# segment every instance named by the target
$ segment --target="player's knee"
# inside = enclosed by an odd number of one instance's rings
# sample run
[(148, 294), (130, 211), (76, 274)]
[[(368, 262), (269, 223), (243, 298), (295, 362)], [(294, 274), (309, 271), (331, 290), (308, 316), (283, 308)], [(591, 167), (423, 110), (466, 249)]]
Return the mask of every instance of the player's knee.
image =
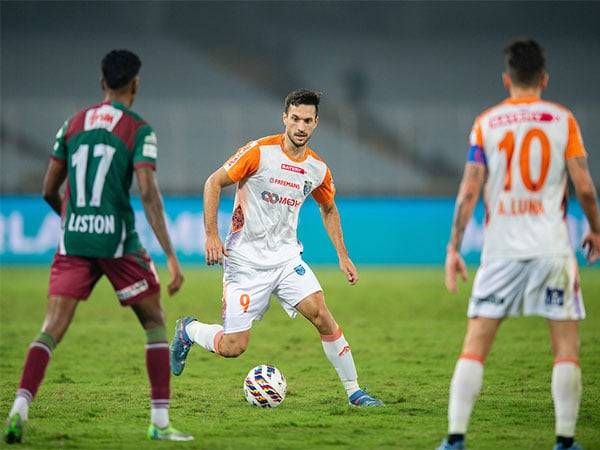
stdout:
[(337, 330), (338, 327), (336, 323), (326, 305), (323, 301), (319, 306), (313, 319), (313, 323), (318, 330), (322, 335), (334, 334)]
[(224, 348), (219, 348), (219, 353), (223, 356), (229, 358), (235, 358), (239, 356), (244, 353), (247, 347), (247, 344), (239, 342), (236, 342)]
[(242, 332), (242, 335), (223, 335), (219, 344), (218, 349), (218, 353), (222, 356), (229, 358), (234, 358), (239, 356), (244, 353), (248, 346), (249, 342), (249, 336)]
[(46, 319), (42, 328), (42, 332), (48, 334), (53, 338), (56, 343), (59, 343), (62, 339), (70, 323), (70, 318), (66, 317), (58, 316), (53, 316)]
[(146, 316), (142, 322), (144, 329), (151, 329), (159, 327), (165, 327), (164, 314), (162, 308), (158, 308), (150, 314)]

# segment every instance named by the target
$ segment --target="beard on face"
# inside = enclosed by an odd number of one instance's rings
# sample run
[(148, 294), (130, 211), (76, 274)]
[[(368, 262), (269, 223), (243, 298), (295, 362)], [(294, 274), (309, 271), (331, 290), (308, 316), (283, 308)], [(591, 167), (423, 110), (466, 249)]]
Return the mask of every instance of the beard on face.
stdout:
[(310, 135), (309, 134), (305, 134), (305, 140), (303, 143), (299, 143), (296, 139), (297, 139), (292, 132), (288, 132), (287, 134), (290, 140), (296, 147), (300, 147), (307, 144), (310, 139)]

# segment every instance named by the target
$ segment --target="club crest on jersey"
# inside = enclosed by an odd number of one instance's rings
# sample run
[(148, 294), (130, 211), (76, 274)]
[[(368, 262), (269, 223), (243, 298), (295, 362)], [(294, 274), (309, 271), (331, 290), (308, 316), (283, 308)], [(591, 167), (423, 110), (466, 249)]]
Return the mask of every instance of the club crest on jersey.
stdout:
[(312, 182), (307, 180), (304, 183), (303, 193), (306, 197), (312, 190)]
[(303, 265), (299, 265), (294, 268), (294, 269), (297, 274), (301, 276), (303, 276), (306, 272), (306, 270), (304, 266)]

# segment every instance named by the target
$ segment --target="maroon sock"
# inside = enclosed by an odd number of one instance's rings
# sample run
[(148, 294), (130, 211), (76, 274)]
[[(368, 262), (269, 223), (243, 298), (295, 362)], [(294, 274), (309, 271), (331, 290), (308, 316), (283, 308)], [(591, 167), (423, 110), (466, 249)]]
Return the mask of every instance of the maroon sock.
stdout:
[(31, 397), (27, 400), (31, 401), (35, 396), (44, 377), (46, 368), (48, 364), (52, 351), (46, 344), (35, 340), (30, 347), (26, 359), (19, 387), (19, 392), (26, 397), (28, 392)]
[(146, 363), (148, 375), (151, 387), (152, 407), (168, 407), (170, 395), (170, 377), (169, 354), (168, 344), (165, 342), (163, 343), (154, 343), (146, 345)]

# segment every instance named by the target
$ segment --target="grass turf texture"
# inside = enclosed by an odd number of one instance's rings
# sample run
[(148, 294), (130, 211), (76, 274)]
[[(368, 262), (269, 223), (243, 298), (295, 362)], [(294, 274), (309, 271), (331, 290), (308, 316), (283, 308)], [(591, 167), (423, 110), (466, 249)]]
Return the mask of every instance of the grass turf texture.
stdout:
[[(442, 271), (438, 269), (363, 269), (359, 286), (349, 287), (337, 270), (316, 268), (329, 305), (352, 346), (361, 384), (387, 403), (385, 408), (366, 410), (349, 408), (336, 374), (324, 356), (316, 331), (301, 317), (291, 322), (275, 302), (262, 322), (255, 323), (249, 350), (238, 359), (223, 359), (196, 347), (192, 349), (184, 375), (172, 378), (171, 422), (179, 429), (195, 434), (196, 441), (189, 443), (159, 443), (144, 440), (149, 418), (148, 384), (144, 362), (144, 334), (131, 310), (119, 306), (108, 282), (103, 278), (88, 301), (80, 305), (67, 335), (55, 351), (42, 386), (32, 406), (22, 448), (140, 449), (145, 448), (363, 448), (433, 449), (445, 434), (448, 386), (466, 327), (465, 312), (469, 286), (463, 285), (458, 296), (444, 291)], [(550, 387), (552, 361), (547, 326), (541, 318), (518, 318), (503, 323), (495, 346), (486, 364), (484, 386), (472, 419), (468, 441), (471, 449), (550, 449), (553, 444), (553, 409)], [(0, 276), (0, 414), (6, 415), (12, 402), (27, 347), (40, 328), (45, 310), (47, 269), (2, 268)], [(580, 274), (589, 318), (581, 325), (582, 347), (581, 355), (584, 385), (577, 437), (587, 450), (600, 449), (600, 271), (588, 268)], [(193, 314), (208, 322), (220, 321), (221, 274), (219, 270), (187, 269), (184, 289), (174, 298), (163, 298), (170, 338), (175, 320), (182, 315)], [(264, 410), (248, 405), (243, 398), (242, 381), (249, 368), (261, 363), (275, 364), (288, 379), (288, 397), (278, 409)]]

